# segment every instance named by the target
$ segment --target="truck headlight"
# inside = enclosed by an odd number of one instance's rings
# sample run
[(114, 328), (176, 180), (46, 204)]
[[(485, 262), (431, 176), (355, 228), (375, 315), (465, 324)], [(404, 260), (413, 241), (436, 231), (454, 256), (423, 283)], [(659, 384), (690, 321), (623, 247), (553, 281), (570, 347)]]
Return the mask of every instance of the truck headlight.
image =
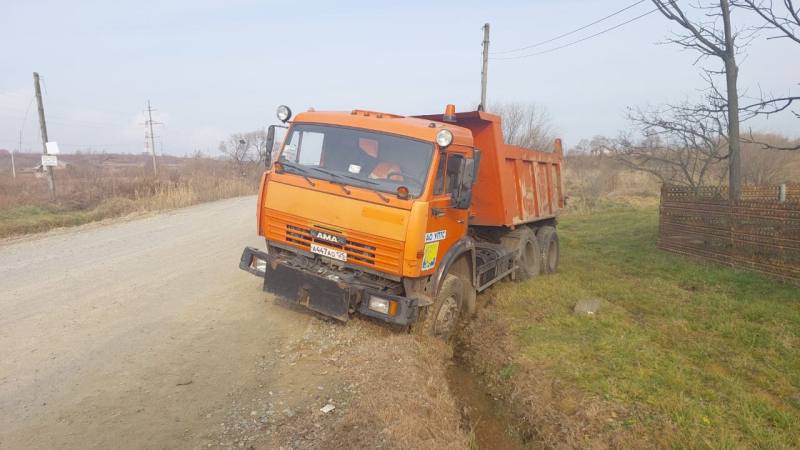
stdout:
[(292, 114), (291, 110), (288, 106), (284, 105), (280, 105), (277, 109), (277, 116), (280, 121), (285, 123), (286, 122), (291, 118)]
[(371, 295), (369, 299), (368, 307), (372, 310), (383, 314), (392, 316), (396, 315), (397, 311), (397, 302), (390, 300)]

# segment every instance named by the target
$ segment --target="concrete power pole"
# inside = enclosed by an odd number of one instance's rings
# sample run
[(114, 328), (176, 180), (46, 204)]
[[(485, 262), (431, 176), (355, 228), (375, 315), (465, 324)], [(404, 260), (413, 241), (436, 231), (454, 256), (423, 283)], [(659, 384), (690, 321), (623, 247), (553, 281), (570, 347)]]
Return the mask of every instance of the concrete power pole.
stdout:
[[(15, 159), (14, 152), (12, 149), (11, 154), (12, 176), (15, 181), (16, 178), (16, 174)], [(19, 137), (19, 144), (18, 149), (21, 154), (22, 148), (22, 136), (23, 138), (22, 130), (20, 130)]]
[[(34, 81), (35, 93), (38, 105), (39, 122), (40, 126), (43, 148), (43, 154), (48, 155), (47, 146), (48, 138), (43, 104), (41, 92), (39, 74), (35, 71), (33, 74)], [(47, 167), (49, 182), (49, 186), (52, 199), (55, 199), (55, 185), (53, 167), (49, 166)]]
[(489, 23), (485, 23), (483, 27), (483, 40), (482, 47), (483, 45), (482, 61), (481, 84), (481, 98), (479, 108), (482, 111), (486, 109), (486, 97), (487, 85), (488, 69), (489, 43), (490, 27)]
[(152, 159), (153, 168), (154, 176), (156, 177), (158, 176), (156, 155), (155, 153), (154, 134), (153, 129), (152, 110), (149, 99), (147, 103), (148, 121), (147, 121), (149, 128), (150, 148)]
[(14, 150), (11, 150), (11, 157), (12, 173), (12, 177), (15, 181), (16, 179), (16, 174), (15, 161)]

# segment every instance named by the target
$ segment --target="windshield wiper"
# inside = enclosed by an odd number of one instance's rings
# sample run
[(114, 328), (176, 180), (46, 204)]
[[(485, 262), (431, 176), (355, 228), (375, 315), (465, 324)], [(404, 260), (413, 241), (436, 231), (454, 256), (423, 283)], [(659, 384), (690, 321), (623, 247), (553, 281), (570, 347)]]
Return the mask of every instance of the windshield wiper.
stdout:
[[(378, 182), (366, 179), (364, 179), (352, 176), (339, 174), (329, 170), (318, 167), (309, 167), (312, 169), (326, 174), (332, 177), (341, 179), (345, 178), (353, 180), (359, 182), (376, 186), (381, 184)], [(341, 187), (346, 194), (350, 195), (351, 191), (347, 189), (347, 185), (344, 183), (331, 180), (335, 184)], [(383, 202), (388, 203), (391, 201), (381, 193), (373, 190), (373, 191)]]
[[(324, 173), (332, 177), (337, 178), (344, 178), (343, 176), (331, 171), (322, 168), (316, 167), (311, 167), (311, 169)], [(329, 180), (341, 187), (344, 192), (350, 196), (351, 192), (347, 187), (346, 183), (338, 182), (333, 180)]]
[(315, 187), (315, 183), (308, 177), (308, 170), (299, 165), (292, 163), (288, 161), (279, 161), (283, 166), (288, 167), (297, 172), (297, 174), (302, 176), (312, 187)]
[(343, 175), (344, 177), (361, 182), (368, 184), (375, 185), (379, 185), (379, 183), (371, 180), (356, 177), (348, 175)]
[[(323, 171), (337, 177), (342, 177), (346, 178), (363, 183), (376, 186), (381, 185), (378, 182), (349, 175), (342, 175), (327, 171)], [(380, 192), (376, 190), (370, 190), (374, 192), (383, 202), (388, 203), (390, 202), (389, 198), (388, 198)], [(316, 168), (314, 169), (321, 170)]]

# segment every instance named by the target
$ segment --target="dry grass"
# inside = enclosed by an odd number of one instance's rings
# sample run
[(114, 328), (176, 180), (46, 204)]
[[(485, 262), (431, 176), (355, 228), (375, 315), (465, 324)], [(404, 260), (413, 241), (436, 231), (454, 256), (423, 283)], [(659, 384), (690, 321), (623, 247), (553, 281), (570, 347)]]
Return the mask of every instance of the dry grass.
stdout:
[(354, 319), (358, 322), (345, 325), (319, 320), (314, 321), (307, 333), (306, 344), (296, 347), (295, 352), (314, 355), (333, 367), (326, 376), (326, 383), (338, 386), (337, 390), (351, 393), (347, 398), (338, 398), (336, 413), (326, 415), (323, 419), (318, 411), (300, 413), (278, 429), (273, 447), (316, 449), (345, 448), (438, 449), (465, 449), (470, 447), (469, 435), (461, 427), (461, 417), (449, 389), (445, 371), (452, 354), (451, 349), (439, 341), (403, 333), (369, 320)]
[(584, 212), (602, 209), (612, 205), (623, 204), (630, 204), (638, 206), (657, 205), (660, 188), (660, 184), (656, 178), (646, 173), (633, 171), (624, 167), (617, 161), (609, 157), (603, 156), (583, 154), (571, 154), (566, 157), (565, 164), (565, 190), (568, 196), (567, 207), (570, 211)]
[[(596, 211), (620, 204), (638, 207), (658, 205), (661, 183), (657, 177), (645, 172), (632, 170), (610, 155), (581, 153), (572, 152), (566, 155), (564, 164), (565, 170), (564, 183), (568, 199), (567, 210), (581, 212)], [(771, 150), (766, 150), (754, 144), (744, 144), (742, 158), (743, 182), (747, 185), (772, 185), (800, 182), (800, 152)], [(713, 175), (709, 179), (710, 185), (727, 185), (727, 160), (723, 160), (712, 168)], [(759, 135), (765, 141), (788, 146), (788, 141), (777, 136)]]
[(158, 179), (150, 175), (145, 165), (136, 165), (138, 155), (119, 156), (122, 162), (108, 164), (110, 155), (68, 155), (73, 162), (68, 168), (56, 171), (57, 198), (53, 202), (50, 197), (46, 178), (25, 174), (13, 179), (5, 174), (0, 177), (0, 237), (43, 231), (58, 227), (73, 226), (141, 211), (156, 211), (184, 207), (198, 203), (255, 193), (257, 189), (257, 174), (242, 176), (238, 170), (227, 162), (202, 158), (169, 158), (169, 164), (164, 164)]

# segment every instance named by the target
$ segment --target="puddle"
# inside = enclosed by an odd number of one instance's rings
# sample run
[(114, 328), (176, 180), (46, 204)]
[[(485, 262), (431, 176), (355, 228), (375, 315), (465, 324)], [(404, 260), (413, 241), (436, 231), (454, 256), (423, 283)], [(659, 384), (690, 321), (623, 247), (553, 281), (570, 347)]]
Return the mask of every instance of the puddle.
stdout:
[(507, 449), (511, 450), (524, 448), (524, 444), (510, 425), (514, 423), (514, 419), (503, 402), (492, 397), (474, 374), (457, 362), (448, 366), (446, 375), (450, 389), (462, 414), (462, 422), (466, 430), (473, 430), (476, 445), (482, 450)]

